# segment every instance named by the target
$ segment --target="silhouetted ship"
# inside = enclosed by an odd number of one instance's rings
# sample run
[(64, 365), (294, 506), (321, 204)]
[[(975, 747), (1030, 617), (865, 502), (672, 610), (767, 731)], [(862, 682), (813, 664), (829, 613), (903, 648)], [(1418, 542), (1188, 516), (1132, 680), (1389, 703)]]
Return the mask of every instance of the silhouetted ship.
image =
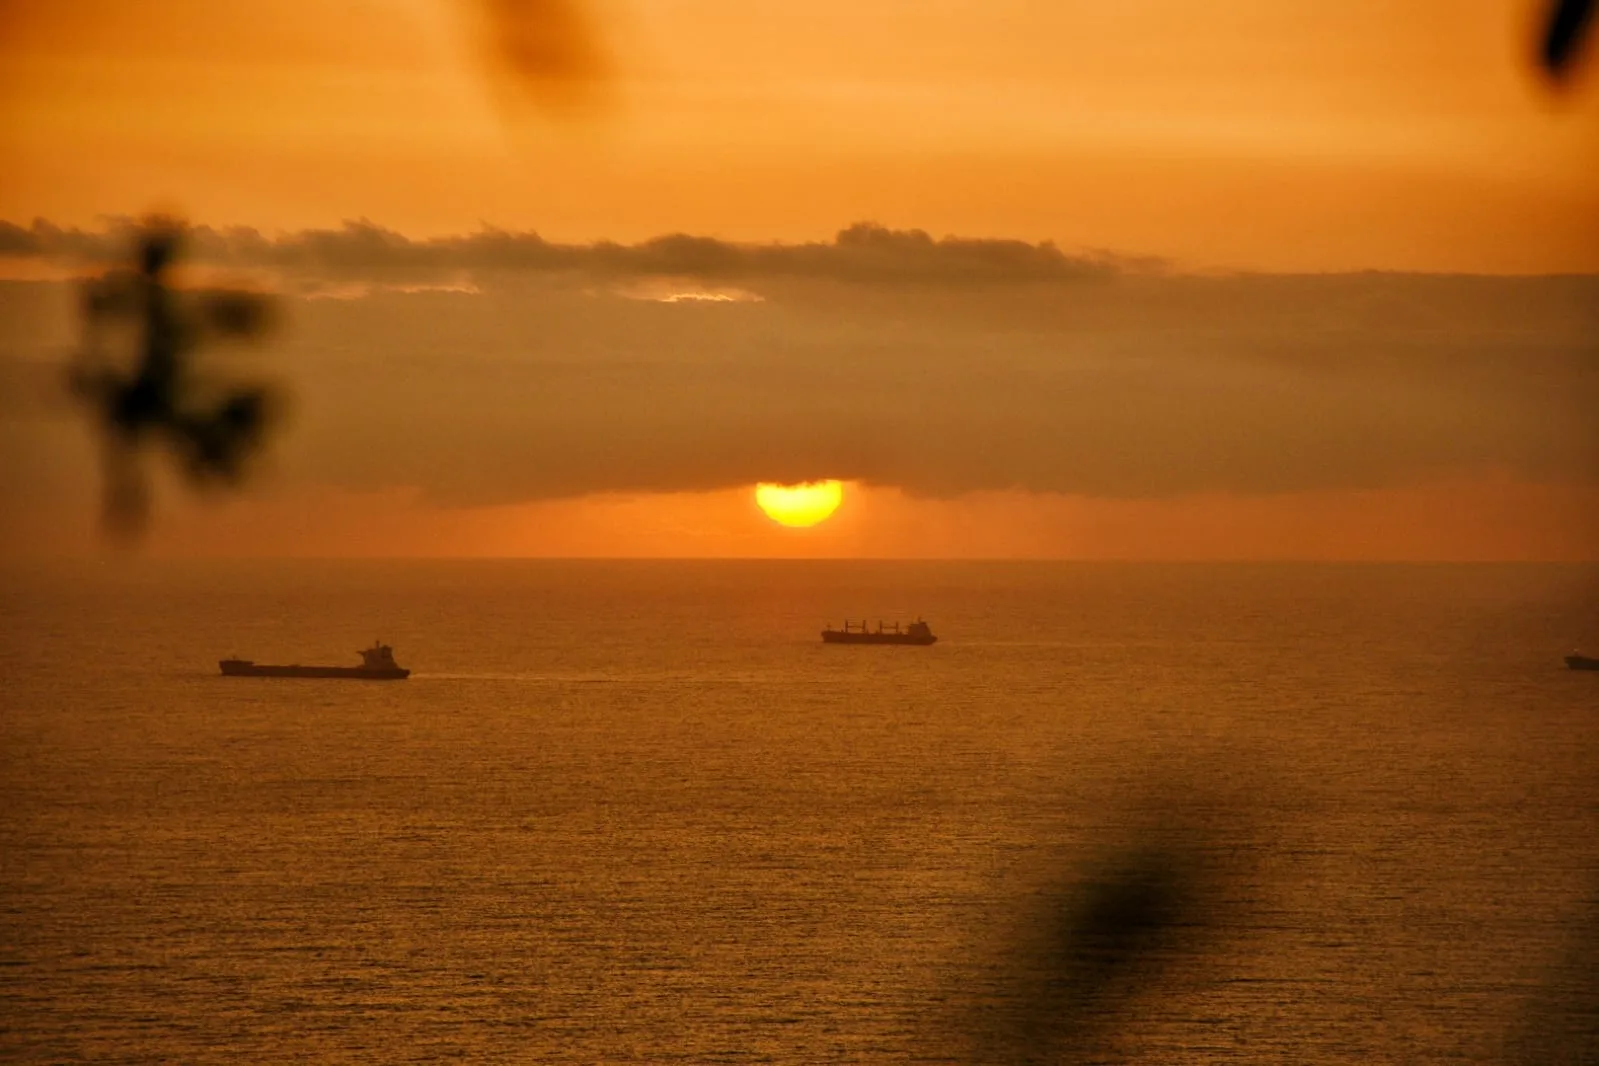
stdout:
[(283, 665), (263, 665), (241, 659), (225, 659), (220, 661), (221, 674), (228, 676), (361, 679), (374, 680), (395, 680), (407, 678), (411, 672), (395, 663), (391, 646), (375, 642), (373, 647), (360, 652), (363, 662), (359, 667)]
[(931, 631), (927, 623), (919, 619), (903, 628), (896, 621), (890, 629), (880, 621), (876, 630), (869, 630), (867, 622), (855, 623), (846, 620), (843, 630), (824, 629), (821, 634), (823, 642), (849, 644), (884, 644), (931, 645), (938, 639)]
[(1569, 668), (1575, 670), (1599, 670), (1599, 658), (1591, 657), (1579, 654), (1573, 654), (1565, 657), (1565, 661)]

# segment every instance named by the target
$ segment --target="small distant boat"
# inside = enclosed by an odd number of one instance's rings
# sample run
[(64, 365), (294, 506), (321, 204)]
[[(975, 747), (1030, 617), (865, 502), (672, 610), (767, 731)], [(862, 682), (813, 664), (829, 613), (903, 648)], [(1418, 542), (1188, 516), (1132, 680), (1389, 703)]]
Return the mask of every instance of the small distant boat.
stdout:
[(878, 644), (931, 645), (938, 640), (925, 621), (919, 619), (903, 627), (896, 621), (890, 628), (880, 621), (876, 630), (869, 630), (867, 621), (857, 623), (846, 621), (842, 630), (827, 628), (821, 634), (823, 642), (845, 644)]
[(219, 663), (222, 674), (226, 676), (311, 678), (334, 678), (380, 680), (396, 680), (408, 678), (410, 671), (396, 664), (391, 646), (375, 641), (373, 647), (361, 651), (362, 665), (358, 667), (285, 665), (265, 665), (242, 659), (224, 659)]
[(1599, 670), (1599, 658), (1591, 657), (1575, 653), (1565, 657), (1565, 662), (1570, 669), (1577, 670)]

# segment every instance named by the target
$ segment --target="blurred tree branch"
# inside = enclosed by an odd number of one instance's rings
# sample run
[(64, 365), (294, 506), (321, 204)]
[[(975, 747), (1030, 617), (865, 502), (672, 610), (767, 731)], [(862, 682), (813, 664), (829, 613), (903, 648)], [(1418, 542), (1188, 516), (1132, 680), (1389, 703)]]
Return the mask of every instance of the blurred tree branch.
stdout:
[[(272, 307), (264, 296), (234, 291), (178, 292), (171, 283), (170, 273), (183, 245), (183, 228), (170, 220), (151, 219), (139, 235), (134, 269), (114, 271), (84, 285), (82, 308), (85, 340), (68, 374), (70, 389), (88, 408), (104, 442), (105, 484), (104, 518), (109, 531), (126, 537), (141, 534), (148, 521), (151, 494), (141, 455), (149, 444), (163, 445), (175, 455), (181, 472), (195, 485), (235, 484), (242, 479), (248, 459), (260, 447), (277, 405), (272, 392), (262, 385), (219, 386), (195, 372), (195, 352), (208, 341), (257, 338), (268, 327)], [(108, 350), (130, 327), (134, 336), (132, 366), (119, 363)]]
[(1551, 0), (1539, 46), (1538, 60), (1544, 72), (1557, 81), (1562, 81), (1572, 74), (1581, 58), (1591, 33), (1597, 0)]

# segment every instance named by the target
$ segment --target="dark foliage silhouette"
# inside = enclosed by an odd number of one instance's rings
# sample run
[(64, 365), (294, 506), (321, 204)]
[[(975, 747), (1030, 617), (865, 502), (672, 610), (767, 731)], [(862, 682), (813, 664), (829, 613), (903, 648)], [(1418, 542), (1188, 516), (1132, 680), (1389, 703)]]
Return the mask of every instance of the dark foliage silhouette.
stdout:
[(1552, 0), (1544, 29), (1539, 42), (1538, 60), (1545, 72), (1557, 80), (1567, 77), (1575, 68), (1591, 33), (1596, 5), (1595, 0)]
[(1192, 842), (1142, 840), (1131, 843), (1090, 876), (1060, 881), (1047, 888), (1025, 912), (1023, 922), (1005, 951), (995, 990), (999, 999), (974, 1026), (979, 1042), (971, 1061), (998, 1063), (1054, 1063), (1096, 1060), (1110, 1054), (1107, 1044), (1128, 1021), (1140, 990), (1159, 984), (1175, 955), (1182, 954), (1207, 921), (1218, 895), (1196, 866)]
[[(111, 531), (129, 536), (143, 531), (148, 518), (150, 489), (141, 454), (151, 445), (165, 446), (176, 458), (180, 470), (196, 487), (237, 483), (261, 443), (277, 406), (272, 391), (261, 385), (226, 385), (209, 380), (194, 367), (195, 353), (207, 340), (253, 338), (266, 329), (271, 307), (261, 295), (228, 291), (179, 292), (171, 284), (171, 271), (182, 248), (183, 228), (165, 220), (152, 220), (140, 232), (135, 269), (112, 272), (85, 285), (83, 297), (84, 344), (68, 374), (73, 393), (85, 403), (104, 438), (105, 520)], [(108, 350), (118, 341), (132, 331), (132, 366), (121, 366)]]
[(491, 75), (500, 75), (521, 95), (550, 109), (569, 110), (594, 104), (608, 76), (607, 64), (586, 5), (573, 0), (473, 0), (486, 22), (486, 68)]

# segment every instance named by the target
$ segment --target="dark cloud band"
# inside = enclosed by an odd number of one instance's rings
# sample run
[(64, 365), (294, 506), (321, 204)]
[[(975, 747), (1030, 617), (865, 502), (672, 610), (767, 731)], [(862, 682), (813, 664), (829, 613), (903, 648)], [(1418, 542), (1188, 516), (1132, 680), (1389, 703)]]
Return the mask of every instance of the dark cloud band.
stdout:
[[(254, 229), (197, 227), (189, 231), (190, 253), (197, 261), (215, 266), (270, 270), (292, 281), (393, 284), (470, 280), (502, 275), (576, 274), (614, 280), (654, 277), (694, 278), (722, 282), (757, 282), (764, 279), (805, 279), (871, 284), (936, 284), (1061, 282), (1110, 276), (1135, 264), (1109, 255), (1068, 255), (1049, 242), (949, 237), (936, 239), (921, 230), (896, 230), (861, 222), (840, 232), (832, 243), (744, 244), (674, 233), (631, 245), (604, 241), (585, 244), (551, 243), (535, 233), (487, 229), (468, 235), (416, 240), (363, 220), (333, 230), (307, 230), (268, 238)], [(29, 226), (0, 221), (0, 256), (92, 265), (121, 262), (131, 244), (134, 222), (121, 220), (100, 231), (60, 227), (38, 219)]]
[[(632, 245), (557, 245), (528, 234), (485, 233), (421, 242), (364, 224), (269, 239), (250, 231), (194, 231), (194, 246), (208, 263), (273, 269), (300, 280), (361, 283), (358, 298), (286, 298), (268, 359), (299, 415), (282, 439), (279, 470), (296, 481), (362, 488), (417, 487), (436, 502), (482, 504), (608, 492), (704, 490), (769, 480), (856, 478), (933, 496), (1006, 488), (1130, 498), (1216, 491), (1249, 494), (1378, 487), (1494, 469), (1530, 479), (1599, 483), (1599, 278), (1390, 275), (1194, 277), (1071, 257), (1050, 246), (853, 227), (826, 245), (744, 245), (680, 236)], [(62, 352), (72, 342), (72, 289), (61, 284), (0, 284), (0, 360)], [(120, 236), (36, 224), (0, 228), (0, 254), (87, 263), (118, 259)], [(751, 289), (765, 301), (670, 301), (673, 277)], [(472, 292), (416, 291), (371, 282), (462, 274), (487, 281)], [(658, 279), (647, 300), (626, 283)], [(617, 284), (563, 284), (568, 273)]]

